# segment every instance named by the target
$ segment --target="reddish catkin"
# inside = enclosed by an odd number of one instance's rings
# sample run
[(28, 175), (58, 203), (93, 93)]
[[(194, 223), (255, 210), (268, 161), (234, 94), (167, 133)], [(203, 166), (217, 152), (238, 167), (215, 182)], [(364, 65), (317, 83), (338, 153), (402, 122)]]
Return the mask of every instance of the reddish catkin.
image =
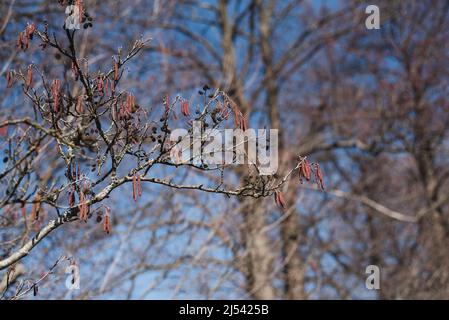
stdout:
[(97, 80), (97, 88), (101, 95), (104, 95), (104, 80), (102, 76), (99, 76)]
[(8, 71), (6, 74), (7, 86), (7, 88), (11, 88), (13, 85), (13, 73), (12, 71)]
[(22, 50), (26, 51), (28, 49), (29, 45), (29, 38), (26, 31), (22, 31), (21, 33), (20, 31), (17, 42), (17, 47), (18, 47)]
[(321, 189), (324, 190), (324, 183), (323, 176), (322, 172), (318, 163), (316, 163), (315, 166), (315, 173), (317, 181), (318, 184)]
[(56, 79), (57, 80), (54, 80), (51, 88), (52, 96), (53, 96), (54, 112), (58, 112), (59, 111), (60, 85), (60, 80)]
[(25, 30), (25, 31), (27, 38), (32, 39), (35, 31), (36, 29), (36, 27), (34, 23), (32, 24), (28, 24)]
[(25, 31), (23, 33), (24, 50), (25, 52), (29, 47), (29, 40), (30, 40)]
[(120, 109), (119, 117), (123, 119), (129, 119), (131, 114), (128, 109), (128, 103), (124, 103), (124, 105), (123, 103)]
[(85, 219), (86, 222), (88, 217), (89, 211), (89, 206), (85, 200), (84, 206), (84, 210), (86, 211), (84, 213)]
[(32, 85), (33, 81), (33, 71), (32, 66), (31, 64), (28, 68), (27, 72), (27, 76), (25, 86), (26, 90), (28, 91)]
[(115, 123), (117, 120), (117, 107), (115, 103), (112, 107), (111, 114), (112, 119)]
[(300, 183), (303, 183), (302, 176), (303, 178), (302, 170), (303, 172), (303, 167), (302, 169), (303, 165), (302, 162), (300, 162), (298, 168), (298, 174)]
[(186, 116), (184, 104), (184, 101), (181, 101), (181, 105), (180, 103), (181, 109), (181, 113), (185, 116)]
[(187, 100), (185, 100), (181, 102), (181, 113), (186, 117), (190, 116), (189, 103)]
[(226, 105), (221, 105), (221, 102), (220, 104), (221, 112), (220, 114), (223, 119), (228, 119), (229, 115), (229, 107)]
[(276, 205), (282, 208), (283, 210), (285, 207), (285, 201), (282, 193), (278, 190), (276, 190), (275, 193), (275, 201)]
[(303, 177), (308, 181), (310, 181), (311, 177), (311, 169), (309, 164), (307, 160), (305, 158), (300, 165), (299, 169), (300, 171), (300, 178), (301, 176)]
[(83, 96), (79, 96), (77, 99), (76, 108), (75, 108), (77, 113), (79, 114), (83, 114), (84, 113)]
[(77, 66), (75, 62), (73, 60), (71, 64), (71, 69), (76, 79), (78, 79), (79, 74)]
[(34, 197), (31, 213), (31, 220), (34, 221), (38, 220), (39, 219), (40, 201), (40, 195), (36, 195), (35, 199)]
[(284, 197), (282, 192), (280, 192), (278, 193), (279, 203), (282, 208), (285, 208), (286, 207)]
[(238, 127), (240, 124), (240, 118), (241, 114), (235, 106), (233, 106), (232, 109), (234, 116), (234, 123), (235, 127)]
[(88, 206), (83, 192), (81, 190), (79, 196), (79, 201), (80, 201), (78, 206), (79, 210), (79, 219), (84, 221), (87, 222), (88, 216)]
[(244, 116), (242, 115), (241, 114), (240, 121), (240, 128), (242, 131), (246, 131), (247, 129), (247, 122)]
[(1, 127), (0, 128), (0, 135), (1, 137), (5, 137), (7, 134), (8, 130), (8, 126), (6, 125)]
[(141, 178), (140, 174), (139, 176), (138, 174), (137, 179), (138, 195), (140, 198), (142, 195), (141, 179)]
[(118, 81), (119, 79), (119, 64), (114, 58), (113, 60), (114, 76), (114, 81)]
[(303, 179), (301, 178), (305, 177), (305, 171), (306, 169), (304, 167), (304, 161), (301, 161), (299, 165), (298, 172), (299, 170), (299, 179), (301, 183), (303, 183)]
[(103, 220), (103, 231), (107, 234), (109, 234), (111, 231), (110, 214), (109, 208), (107, 208), (106, 211), (105, 216)]
[(132, 182), (133, 194), (133, 200), (136, 201), (137, 201), (137, 182), (136, 173), (135, 175), (134, 173)]
[(185, 109), (187, 116), (190, 116), (189, 103), (188, 101), (185, 101), (184, 105), (185, 103)]
[(305, 173), (305, 177), (307, 181), (310, 181), (311, 179), (311, 169), (310, 165), (306, 159), (304, 162)]
[(128, 115), (131, 115), (135, 107), (135, 98), (133, 94), (129, 93), (128, 93), (126, 101), (126, 110)]
[(109, 88), (110, 86), (109, 84), (109, 80), (107, 79), (105, 83), (105, 86), (104, 91), (106, 96), (109, 96), (109, 90), (110, 92)]
[(118, 118), (118, 119), (122, 119), (125, 118), (125, 107), (123, 104), (119, 107)]
[(72, 176), (74, 180), (77, 180), (77, 174), (76, 163), (74, 163), (72, 167)]
[(79, 13), (79, 22), (81, 23), (83, 22), (84, 14), (84, 5), (82, 0), (77, 0), (76, 3), (78, 7)]

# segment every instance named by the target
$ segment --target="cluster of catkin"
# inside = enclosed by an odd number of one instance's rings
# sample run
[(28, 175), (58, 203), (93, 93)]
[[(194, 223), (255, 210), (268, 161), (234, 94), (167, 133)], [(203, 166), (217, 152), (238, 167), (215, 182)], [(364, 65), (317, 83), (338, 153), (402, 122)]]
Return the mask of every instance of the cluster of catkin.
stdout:
[(28, 50), (30, 40), (32, 40), (36, 28), (35, 24), (28, 24), (24, 31), (20, 32), (17, 41), (17, 47), (24, 51)]
[(51, 93), (53, 100), (53, 110), (55, 113), (59, 112), (59, 110), (60, 104), (59, 106), (60, 99), (61, 95), (60, 97), (61, 82), (59, 79), (55, 79), (52, 84), (51, 87)]
[(122, 103), (119, 109), (118, 118), (120, 120), (127, 120), (131, 118), (132, 114), (135, 110), (136, 109), (135, 98), (133, 94), (129, 93), (128, 93), (126, 97), (126, 99), (124, 103)]
[(307, 159), (303, 159), (299, 165), (299, 177), (302, 184), (303, 180), (304, 177), (307, 181), (310, 181), (313, 173), (315, 177), (315, 179), (320, 189), (324, 190), (324, 184), (323, 175), (320, 167), (318, 163), (314, 163), (312, 168), (312, 165), (308, 163)]
[[(312, 174), (314, 174), (316, 182), (321, 190), (324, 190), (323, 174), (320, 167), (318, 163), (309, 164), (309, 163), (305, 157), (299, 164), (298, 168), (299, 178), (301, 183), (303, 183), (303, 179), (310, 182), (312, 178)], [(285, 209), (286, 203), (283, 195), (281, 191), (275, 190), (274, 194), (275, 198), (275, 202), (278, 207)]]

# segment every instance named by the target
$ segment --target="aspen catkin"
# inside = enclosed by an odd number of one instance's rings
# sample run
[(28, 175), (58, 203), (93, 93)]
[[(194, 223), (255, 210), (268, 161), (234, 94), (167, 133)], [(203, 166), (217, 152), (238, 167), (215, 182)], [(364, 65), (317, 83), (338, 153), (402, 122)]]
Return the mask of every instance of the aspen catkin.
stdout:
[(301, 169), (301, 175), (308, 181), (310, 181), (311, 177), (311, 171), (310, 166), (307, 160), (308, 159), (304, 159), (300, 167)]
[(132, 184), (133, 192), (133, 200), (136, 201), (137, 199), (137, 189), (136, 191), (137, 184), (136, 186), (137, 182), (136, 175), (135, 173), (133, 176)]
[(321, 170), (319, 164), (316, 163), (315, 166), (315, 172), (318, 184), (321, 189), (324, 190), (324, 184), (323, 175)]
[(118, 62), (114, 59), (114, 81), (118, 81), (119, 79), (119, 66)]
[(107, 234), (109, 234), (111, 230), (110, 217), (109, 207), (108, 209), (107, 207), (106, 212), (103, 222), (103, 231)]
[(28, 68), (27, 73), (26, 84), (25, 86), (27, 91), (29, 90), (32, 85), (33, 81), (33, 73), (32, 66), (31, 64)]
[(79, 96), (77, 100), (76, 107), (76, 111), (78, 114), (82, 114), (84, 113), (83, 98), (82, 96)]
[(276, 205), (284, 209), (285, 207), (285, 201), (282, 193), (278, 190), (276, 190), (275, 193), (275, 201)]
[(137, 179), (138, 195), (140, 198), (142, 195), (141, 179), (141, 178), (140, 174), (139, 176), (138, 174)]
[(38, 220), (39, 219), (40, 201), (40, 196), (38, 195), (37, 194), (33, 202), (31, 214), (31, 220), (34, 221)]

